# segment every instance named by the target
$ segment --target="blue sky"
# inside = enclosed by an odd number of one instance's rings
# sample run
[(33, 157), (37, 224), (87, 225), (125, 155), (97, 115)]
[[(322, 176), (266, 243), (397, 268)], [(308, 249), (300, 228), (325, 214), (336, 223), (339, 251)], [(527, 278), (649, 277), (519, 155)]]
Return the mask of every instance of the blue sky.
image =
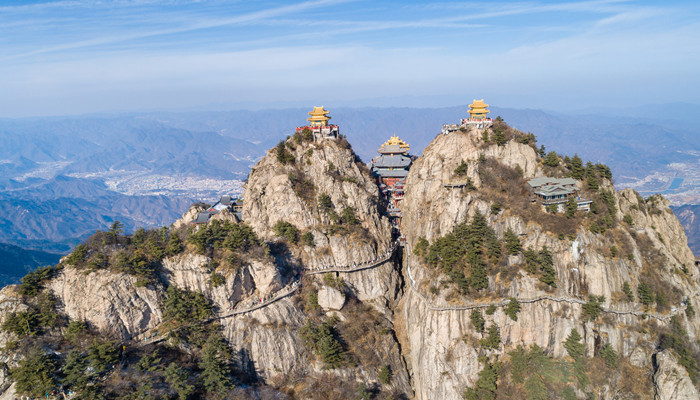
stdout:
[(164, 109), (210, 109), (327, 105), (360, 106), (364, 105), (437, 106), (465, 104), (479, 97), (496, 106), (561, 110), (608, 106), (635, 106), (649, 103), (682, 102), (700, 103), (700, 5), (692, 1), (439, 1), (250, 1), (69, 0), (63, 1), (2, 1), (0, 9), (0, 116), (7, 117)]

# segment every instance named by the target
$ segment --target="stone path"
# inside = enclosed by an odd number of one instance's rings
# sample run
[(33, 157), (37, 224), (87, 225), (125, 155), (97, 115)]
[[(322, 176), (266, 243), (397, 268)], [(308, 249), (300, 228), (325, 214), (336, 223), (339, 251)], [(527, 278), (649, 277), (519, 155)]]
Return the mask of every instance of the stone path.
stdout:
[[(273, 296), (268, 299), (245, 308), (239, 308), (223, 314), (202, 321), (198, 321), (195, 325), (200, 325), (255, 311), (268, 306), (288, 296), (297, 291), (300, 287), (300, 281), (296, 281), (276, 292)], [(351, 273), (371, 269), (383, 264), (391, 259), (398, 246), (398, 242), (394, 242), (391, 248), (382, 258), (357, 265), (358, 266), (346, 267), (332, 266), (315, 270), (306, 270), (304, 274), (311, 275), (333, 272)], [(144, 345), (162, 342), (167, 339), (168, 335), (176, 331), (193, 325), (186, 325), (174, 329), (164, 334), (156, 335), (157, 330), (144, 332), (132, 338), (140, 345)]]
[(306, 270), (305, 275), (323, 274), (321, 273), (336, 272), (351, 273), (369, 269), (374, 268), (390, 260), (398, 246), (398, 242), (394, 242), (394, 243), (390, 249), (382, 258), (350, 267), (345, 267), (333, 266), (320, 269), (312, 270)]
[[(427, 297), (420, 292), (413, 277), (409, 266), (406, 262), (409, 279), (409, 286), (428, 307), (430, 310), (439, 312), (450, 311), (461, 311), (485, 308), (492, 306), (499, 307), (504, 307), (508, 305), (510, 301), (509, 299), (502, 299), (496, 302), (480, 303), (473, 302), (452, 306), (434, 306)], [(680, 312), (685, 310), (687, 306), (683, 303), (682, 307), (677, 307), (668, 314), (664, 315), (651, 312), (628, 310), (618, 310), (608, 307), (601, 307), (601, 312), (619, 315), (633, 315), (639, 317), (645, 316), (651, 318), (664, 322)], [(572, 297), (543, 295), (533, 298), (515, 298), (519, 303), (524, 304), (534, 303), (542, 301), (563, 302), (571, 304), (585, 304), (589, 302), (586, 300)], [(699, 293), (697, 290), (691, 297), (696, 297)]]

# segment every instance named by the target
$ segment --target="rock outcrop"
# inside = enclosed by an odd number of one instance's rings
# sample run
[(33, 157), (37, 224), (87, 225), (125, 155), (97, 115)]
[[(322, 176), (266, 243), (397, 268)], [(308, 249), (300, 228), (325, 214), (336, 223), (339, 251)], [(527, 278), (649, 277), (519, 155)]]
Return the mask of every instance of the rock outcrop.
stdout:
[(100, 331), (107, 332), (116, 339), (123, 340), (129, 340), (143, 332), (156, 327), (162, 322), (161, 304), (163, 291), (161, 287), (152, 287), (136, 285), (137, 278), (126, 274), (116, 274), (106, 271), (98, 271), (87, 273), (69, 267), (63, 269), (50, 283), (49, 288), (58, 299), (63, 311), (71, 320), (86, 321)]
[[(343, 138), (336, 140), (327, 140), (298, 143), (290, 138), (283, 147), (296, 161), (283, 164), (277, 158), (277, 149), (273, 149), (252, 169), (244, 196), (243, 218), (262, 238), (275, 239), (274, 225), (281, 220), (290, 223), (303, 232), (310, 232), (313, 236), (313, 247), (306, 246), (299, 256), (308, 268), (321, 268), (329, 266), (347, 266), (364, 262), (375, 258), (390, 247), (391, 233), (388, 220), (379, 214), (378, 188), (366, 169), (358, 160)], [(330, 214), (321, 209), (318, 197), (322, 195), (329, 196), (335, 213), (340, 215), (344, 209), (351, 208), (355, 213), (363, 233), (351, 235), (334, 234), (327, 229), (333, 224)]]
[[(407, 286), (406, 295), (402, 298), (400, 318), (406, 330), (403, 341), (417, 399), (459, 398), (467, 387), (474, 385), (482, 368), (479, 362), (480, 352), (473, 346), (482, 336), (474, 332), (469, 316), (473, 306), (501, 303), (510, 296), (520, 299), (521, 309), (515, 321), (506, 315), (500, 305), (493, 315), (485, 315), (487, 325), (496, 324), (500, 330), (501, 346), (497, 353), (505, 354), (516, 346), (537, 344), (553, 357), (567, 356), (563, 344), (573, 327), (582, 333), (586, 346), (586, 355), (593, 356), (601, 342), (610, 343), (620, 355), (641, 367), (649, 368), (656, 345), (656, 338), (638, 331), (620, 327), (638, 325), (645, 309), (620, 300), (624, 282), (636, 289), (652, 259), (663, 262), (662, 271), (656, 276), (671, 290), (682, 295), (674, 297), (678, 302), (649, 323), (664, 327), (672, 314), (685, 319), (691, 337), (697, 337), (699, 318), (685, 318), (681, 301), (684, 296), (698, 303), (698, 282), (692, 256), (686, 245), (682, 228), (663, 201), (656, 202), (654, 212), (646, 212), (632, 191), (626, 190), (613, 195), (618, 210), (619, 237), (592, 233), (579, 227), (575, 238), (564, 238), (543, 228), (539, 221), (529, 220), (507, 209), (495, 215), (489, 211), (492, 201), (484, 192), (479, 174), (480, 158), (495, 158), (503, 164), (521, 170), (525, 178), (532, 177), (539, 167), (536, 154), (530, 146), (513, 142), (501, 147), (481, 143), (478, 131), (438, 136), (409, 171), (403, 205), (402, 231), (407, 238), (404, 258)], [(488, 288), (480, 298), (457, 295), (452, 289), (443, 287), (439, 295), (430, 294), (429, 287), (439, 287), (446, 277), (428, 269), (412, 251), (420, 237), (432, 241), (451, 232), (453, 228), (473, 215), (477, 210), (484, 215), (499, 236), (509, 228), (520, 236), (521, 247), (539, 249), (546, 246), (552, 254), (557, 278), (557, 289), (546, 289), (537, 279), (521, 270), (512, 280), (502, 281), (497, 275), (489, 278)], [(595, 323), (584, 321), (582, 307), (588, 300), (588, 294), (605, 295), (605, 318)], [(448, 187), (456, 180), (454, 171), (463, 160), (468, 164), (467, 175), (457, 179), (471, 178), (476, 190)], [(508, 266), (522, 264), (524, 260), (518, 257), (508, 257)], [(609, 249), (616, 244), (624, 254), (610, 257)], [(622, 222), (624, 215), (632, 216), (633, 225)], [(675, 274), (683, 268), (689, 274)]]
[(678, 400), (688, 400), (700, 398), (700, 394), (693, 384), (685, 369), (679, 365), (677, 357), (671, 351), (663, 351), (655, 354), (656, 370), (653, 378), (655, 383), (656, 391), (655, 399), (662, 400), (667, 400), (671, 399)]

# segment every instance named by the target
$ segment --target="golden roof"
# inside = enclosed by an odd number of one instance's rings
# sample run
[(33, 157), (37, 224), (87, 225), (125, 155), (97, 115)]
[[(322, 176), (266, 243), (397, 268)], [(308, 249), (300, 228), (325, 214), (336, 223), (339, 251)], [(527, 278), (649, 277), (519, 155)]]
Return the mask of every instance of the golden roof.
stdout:
[(325, 110), (323, 106), (318, 107), (314, 106), (313, 110), (308, 113), (311, 117), (306, 119), (311, 122), (326, 122), (331, 119), (331, 117), (326, 115), (330, 112), (327, 110)]
[(401, 149), (405, 149), (406, 151), (410, 150), (409, 144), (405, 142), (395, 135), (391, 135), (393, 136), (380, 147), (395, 145), (398, 145)]
[(489, 105), (484, 103), (484, 99), (478, 100), (474, 99), (473, 103), (469, 105), (470, 109), (468, 114), (486, 114), (490, 112), (487, 108)]
[(486, 108), (490, 105), (486, 104), (485, 104), (483, 99), (479, 100), (474, 99), (472, 104), (469, 105), (470, 108)]

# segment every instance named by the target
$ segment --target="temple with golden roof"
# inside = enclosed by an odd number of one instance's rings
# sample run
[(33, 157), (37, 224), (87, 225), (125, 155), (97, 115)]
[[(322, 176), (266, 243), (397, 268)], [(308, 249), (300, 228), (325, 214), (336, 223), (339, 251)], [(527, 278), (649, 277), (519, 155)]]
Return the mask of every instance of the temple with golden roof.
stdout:
[(322, 106), (318, 107), (314, 105), (313, 110), (307, 113), (311, 116), (306, 120), (309, 121), (309, 125), (299, 127), (295, 128), (297, 132), (303, 132), (306, 128), (313, 133), (315, 139), (321, 139), (325, 138), (336, 139), (339, 133), (339, 126), (327, 123), (332, 118), (328, 115), (329, 111)]
[(478, 129), (484, 129), (492, 124), (492, 120), (488, 117), (489, 109), (488, 110), (489, 105), (484, 102), (484, 99), (478, 100), (474, 99), (470, 105), (468, 110), (469, 118), (464, 118), (460, 120), (460, 124), (443, 124), (442, 134), (448, 134), (472, 126)]
[(411, 146), (394, 134), (390, 139), (385, 142), (378, 150), (379, 155), (373, 158), (371, 164), (371, 173), (377, 179), (377, 183), (384, 198), (388, 203), (387, 210), (394, 223), (398, 226), (400, 222), (401, 212), (399, 208), (399, 203), (404, 197), (405, 180), (414, 158), (408, 154)]
[(469, 110), (468, 112), (470, 116), (470, 120), (474, 121), (487, 119), (487, 115), (490, 111), (488, 109), (488, 104), (485, 104), (483, 99), (479, 100), (475, 99), (472, 104), (469, 105)]

